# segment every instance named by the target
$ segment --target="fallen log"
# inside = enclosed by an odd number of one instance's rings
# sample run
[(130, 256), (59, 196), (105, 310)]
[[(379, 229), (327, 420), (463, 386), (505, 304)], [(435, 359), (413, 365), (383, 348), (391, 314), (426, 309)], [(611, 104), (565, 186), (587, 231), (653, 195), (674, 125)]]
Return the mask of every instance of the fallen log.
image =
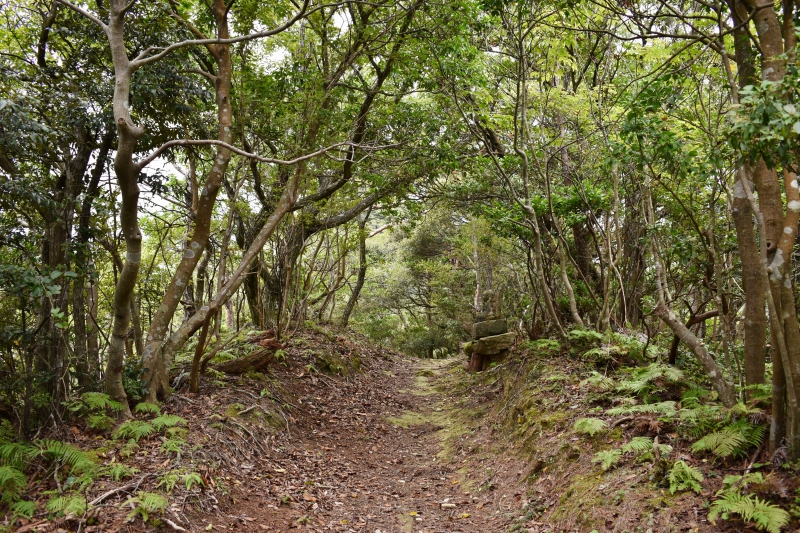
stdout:
[(259, 349), (244, 357), (224, 362), (213, 366), (217, 370), (229, 374), (243, 374), (247, 372), (267, 372), (269, 365), (275, 361), (275, 349), (270, 347)]

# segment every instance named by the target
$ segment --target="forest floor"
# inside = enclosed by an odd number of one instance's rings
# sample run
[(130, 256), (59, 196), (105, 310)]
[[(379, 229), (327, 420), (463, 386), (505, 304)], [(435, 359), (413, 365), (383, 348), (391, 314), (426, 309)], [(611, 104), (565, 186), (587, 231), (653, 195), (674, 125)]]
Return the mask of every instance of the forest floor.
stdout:
[[(79, 518), (72, 516), (53, 519), (45, 514), (17, 524), (17, 532), (73, 533), (155, 531), (192, 531), (395, 533), (461, 533), (633, 531), (750, 531), (741, 522), (707, 523), (707, 506), (715, 488), (710, 474), (701, 494), (687, 493), (672, 495), (648, 481), (651, 471), (637, 464), (602, 473), (591, 460), (596, 450), (625, 437), (621, 427), (601, 438), (585, 440), (572, 432), (573, 421), (595, 409), (580, 384), (582, 363), (563, 357), (550, 364), (521, 353), (499, 367), (473, 376), (463, 371), (461, 359), (419, 360), (369, 345), (361, 338), (321, 329), (307, 329), (294, 334), (266, 374), (254, 372), (239, 376), (212, 371), (202, 382), (199, 395), (180, 388), (160, 410), (186, 419), (185, 442), (180, 454), (164, 450), (165, 437), (152, 434), (135, 444), (93, 432), (76, 423), (58, 437), (94, 454), (105, 468), (117, 462), (137, 469), (124, 480), (98, 479), (85, 493), (91, 509)], [(151, 513), (147, 522), (131, 516), (142, 490), (167, 496), (168, 508)], [(61, 489), (50, 475), (29, 492), (44, 507), (46, 492)], [(191, 475), (203, 482), (188, 483)]]

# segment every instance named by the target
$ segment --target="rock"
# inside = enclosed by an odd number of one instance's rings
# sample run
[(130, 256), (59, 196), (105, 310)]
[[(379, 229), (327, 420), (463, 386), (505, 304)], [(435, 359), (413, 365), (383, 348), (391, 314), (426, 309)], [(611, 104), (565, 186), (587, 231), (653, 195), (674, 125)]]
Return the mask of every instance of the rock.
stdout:
[(474, 343), (473, 341), (469, 341), (464, 344), (462, 348), (464, 353), (467, 357), (471, 356), (474, 348)]
[(474, 342), (474, 353), (484, 355), (488, 355), (498, 353), (511, 347), (516, 339), (516, 332), (509, 332), (499, 335), (485, 337)]
[(486, 337), (498, 335), (508, 332), (507, 320), (503, 319), (498, 319), (474, 323), (473, 334), (473, 339), (480, 339)]

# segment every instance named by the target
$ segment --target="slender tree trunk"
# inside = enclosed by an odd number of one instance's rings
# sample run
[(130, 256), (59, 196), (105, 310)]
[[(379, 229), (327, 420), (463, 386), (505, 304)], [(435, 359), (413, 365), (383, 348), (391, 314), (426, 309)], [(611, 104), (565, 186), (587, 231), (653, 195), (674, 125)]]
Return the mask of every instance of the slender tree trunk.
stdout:
[(341, 319), (341, 327), (347, 328), (350, 316), (355, 306), (361, 291), (364, 285), (367, 268), (366, 243), (366, 231), (365, 227), (368, 219), (368, 213), (359, 223), (359, 268), (356, 282), (346, 306)]

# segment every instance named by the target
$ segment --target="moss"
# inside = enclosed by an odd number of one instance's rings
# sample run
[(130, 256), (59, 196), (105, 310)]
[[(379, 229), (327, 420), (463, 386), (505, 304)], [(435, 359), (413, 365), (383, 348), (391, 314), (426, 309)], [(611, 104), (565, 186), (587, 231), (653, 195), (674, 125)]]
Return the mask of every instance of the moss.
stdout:
[(430, 418), (420, 413), (412, 411), (405, 411), (400, 417), (392, 417), (390, 416), (386, 418), (387, 422), (400, 427), (407, 428), (413, 426), (426, 424), (430, 422)]

